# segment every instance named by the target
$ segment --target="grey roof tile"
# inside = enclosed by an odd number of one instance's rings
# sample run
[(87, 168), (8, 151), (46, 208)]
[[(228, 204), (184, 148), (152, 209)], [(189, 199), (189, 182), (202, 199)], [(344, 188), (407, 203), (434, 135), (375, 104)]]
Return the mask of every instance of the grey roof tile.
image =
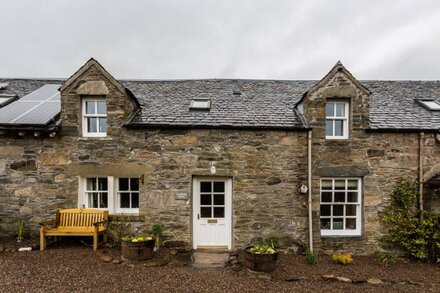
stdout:
[[(310, 87), (318, 81), (235, 80), (210, 79), (212, 80), (139, 81), (121, 81), (136, 97), (140, 101), (141, 111), (131, 120), (131, 125), (139, 126), (182, 127), (227, 127), (250, 128), (303, 128), (304, 125), (294, 108), (295, 104)], [(370, 112), (370, 128), (375, 129), (417, 129), (436, 130), (440, 129), (440, 111), (431, 111), (423, 107), (414, 100), (418, 98), (433, 99), (440, 103), (440, 81), (361, 81), (372, 93), (372, 102)], [(10, 86), (5, 90), (0, 90), (0, 93), (17, 94), (20, 98), (46, 84), (60, 83), (64, 80), (44, 79), (0, 79), (0, 83), (7, 82)], [(189, 110), (192, 98), (210, 98), (212, 102), (210, 112), (193, 112)], [(242, 95), (234, 95), (233, 91), (240, 91)]]

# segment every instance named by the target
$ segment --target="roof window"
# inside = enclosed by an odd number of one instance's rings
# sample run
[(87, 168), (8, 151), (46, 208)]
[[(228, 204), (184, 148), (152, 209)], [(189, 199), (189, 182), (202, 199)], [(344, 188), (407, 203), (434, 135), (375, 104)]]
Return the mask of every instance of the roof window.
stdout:
[(417, 100), (422, 106), (429, 110), (434, 111), (440, 111), (440, 105), (437, 101), (430, 99), (419, 99), (421, 100)]
[(193, 110), (209, 110), (210, 108), (211, 103), (210, 99), (193, 99), (191, 102), (190, 109)]
[(6, 106), (6, 105), (15, 100), (16, 96), (17, 95), (5, 94), (0, 94), (0, 107)]

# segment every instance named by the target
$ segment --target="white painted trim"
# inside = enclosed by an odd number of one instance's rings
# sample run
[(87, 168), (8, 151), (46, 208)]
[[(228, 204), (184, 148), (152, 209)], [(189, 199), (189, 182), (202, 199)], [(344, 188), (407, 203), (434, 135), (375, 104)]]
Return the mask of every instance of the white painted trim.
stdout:
[[(345, 219), (350, 218), (354, 218), (349, 216), (343, 215), (343, 229), (339, 230), (325, 229), (320, 228), (321, 236), (362, 236), (362, 215), (363, 217), (362, 208), (363, 197), (362, 190), (362, 182), (361, 178), (353, 177), (334, 177), (329, 178), (327, 177), (320, 178), (320, 194), (319, 192), (320, 200), (320, 208), (322, 204), (322, 180), (332, 180), (332, 202), (326, 203), (331, 206), (338, 204), (351, 205), (356, 204), (356, 230), (349, 230), (345, 229)], [(348, 202), (339, 203), (334, 201), (334, 193), (335, 191), (334, 180), (345, 180), (347, 185), (348, 180), (358, 180), (358, 186), (357, 190), (347, 190), (349, 189), (339, 190), (342, 192), (352, 192), (356, 191), (358, 194), (358, 201), (354, 203)], [(333, 215), (321, 217), (321, 213), (319, 219), (325, 218), (332, 219)]]
[[(233, 198), (232, 193), (232, 178), (224, 177), (194, 177), (193, 180), (192, 207), (192, 244), (194, 249), (201, 248), (218, 247), (223, 246), (232, 249), (232, 210), (233, 206), (232, 201)], [(214, 242), (210, 241), (206, 242), (200, 235), (203, 235), (206, 240), (206, 234), (201, 233), (199, 226), (204, 224), (209, 230), (209, 225), (206, 225), (208, 218), (204, 218), (198, 217), (200, 204), (200, 181), (221, 181), (225, 182), (225, 214), (224, 218), (210, 218), (211, 219), (217, 219), (218, 224), (212, 227), (217, 227), (224, 226), (223, 231), (219, 227), (217, 231), (222, 231), (216, 234), (221, 240)]]
[[(95, 109), (97, 109), (97, 101), (106, 101), (106, 99), (104, 98), (83, 98), (82, 101), (82, 109), (81, 113), (82, 117), (82, 136), (85, 137), (105, 137), (107, 136), (107, 132), (99, 132), (99, 119), (98, 118), (97, 127), (97, 132), (96, 133), (88, 132), (88, 128), (87, 119), (88, 117), (99, 118), (107, 118), (107, 114), (86, 114), (86, 102), (89, 101), (95, 101)], [(108, 126), (108, 119), (107, 121), (107, 128)]]
[[(344, 103), (344, 109), (345, 113), (344, 117), (332, 116), (328, 116), (326, 115), (326, 122), (328, 121), (327, 120), (331, 120), (336, 121), (336, 120), (343, 121), (343, 135), (341, 136), (330, 135), (326, 135), (325, 138), (331, 140), (342, 140), (347, 139), (349, 138), (350, 110), (350, 106), (349, 108), (350, 103), (348, 101), (334, 100), (327, 100), (326, 105), (327, 107), (327, 103), (340, 104)], [(335, 123), (333, 123), (333, 135), (335, 132)], [(336, 106), (333, 111), (336, 112)]]
[[(98, 208), (101, 210), (108, 210), (110, 214), (128, 214), (139, 215), (139, 208), (135, 209), (120, 209), (120, 202), (119, 197), (117, 193), (118, 187), (118, 177), (110, 176), (90, 176), (86, 177), (78, 176), (78, 208), (92, 208), (88, 206), (88, 197), (86, 188), (87, 184), (87, 178), (107, 178), (107, 208)], [(132, 177), (122, 177), (125, 178), (134, 178)]]

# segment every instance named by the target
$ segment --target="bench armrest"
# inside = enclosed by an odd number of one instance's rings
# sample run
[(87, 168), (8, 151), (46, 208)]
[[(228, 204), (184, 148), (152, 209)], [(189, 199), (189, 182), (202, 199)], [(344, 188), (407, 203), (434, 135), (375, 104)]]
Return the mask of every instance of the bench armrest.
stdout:
[(109, 221), (107, 220), (103, 220), (105, 221), (101, 221), (93, 223), (94, 226), (96, 227), (100, 225), (101, 224), (105, 224)]
[(55, 225), (56, 221), (57, 220), (47, 220), (49, 221), (44, 221), (39, 223), (40, 225), (46, 227), (44, 226), (51, 225)]

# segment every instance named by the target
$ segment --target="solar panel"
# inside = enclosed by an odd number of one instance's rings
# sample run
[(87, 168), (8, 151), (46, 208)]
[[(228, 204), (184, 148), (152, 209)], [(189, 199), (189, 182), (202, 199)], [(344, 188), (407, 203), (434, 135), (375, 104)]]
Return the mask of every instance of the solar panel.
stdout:
[(0, 109), (0, 124), (13, 125), (45, 125), (60, 113), (60, 94), (58, 90), (61, 85), (44, 85), (44, 86), (16, 101)]

